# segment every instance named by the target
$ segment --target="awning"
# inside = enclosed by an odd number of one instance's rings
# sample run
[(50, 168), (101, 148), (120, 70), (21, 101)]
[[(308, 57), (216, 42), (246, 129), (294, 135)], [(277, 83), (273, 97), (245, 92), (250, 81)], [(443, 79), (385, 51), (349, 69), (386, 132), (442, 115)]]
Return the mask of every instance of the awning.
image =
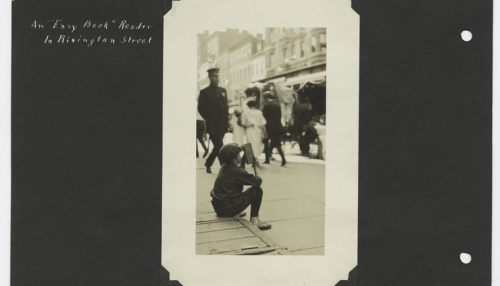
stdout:
[(297, 91), (299, 100), (299, 102), (304, 102), (302, 101), (308, 99), (311, 104), (312, 109), (311, 113), (315, 115), (322, 115), (326, 114), (326, 80), (321, 82), (307, 82)]
[(319, 72), (311, 74), (307, 74), (302, 76), (288, 78), (284, 83), (281, 83), (285, 86), (290, 86), (298, 84), (304, 84), (307, 82), (318, 82), (325, 81), (326, 79), (326, 71), (322, 71), (324, 72)]

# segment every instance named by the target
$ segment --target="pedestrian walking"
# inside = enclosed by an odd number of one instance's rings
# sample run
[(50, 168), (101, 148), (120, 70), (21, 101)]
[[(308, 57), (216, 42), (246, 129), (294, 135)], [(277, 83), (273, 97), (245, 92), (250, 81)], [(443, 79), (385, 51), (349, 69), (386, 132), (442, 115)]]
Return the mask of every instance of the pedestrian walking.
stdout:
[(249, 109), (244, 111), (242, 115), (242, 124), (245, 128), (245, 133), (247, 142), (251, 143), (253, 150), (255, 158), (259, 157), (263, 150), (263, 140), (267, 137), (265, 127), (266, 121), (261, 111), (257, 107), (257, 102), (252, 100), (247, 102)]
[(313, 116), (305, 128), (304, 134), (301, 139), (300, 144), (301, 154), (304, 156), (309, 156), (310, 154), (310, 144), (314, 142), (318, 137), (318, 132), (315, 127), (319, 120), (317, 116)]
[(271, 92), (266, 92), (263, 94), (265, 101), (263, 111), (263, 115), (267, 123), (265, 125), (267, 133), (267, 137), (264, 141), (264, 149), (266, 158), (264, 164), (270, 164), (270, 160), (273, 148), (277, 148), (278, 152), (281, 157), (281, 166), (285, 166), (286, 162), (285, 156), (281, 146), (283, 140), (284, 130), (281, 121), (282, 114), (280, 105), (275, 101), (275, 98)]
[[(293, 135), (298, 143), (302, 142), (302, 138), (305, 130), (310, 120), (310, 114), (312, 107), (307, 97), (304, 97), (300, 102), (296, 101), (293, 106)], [(302, 154), (304, 152), (301, 148)], [(300, 143), (299, 146), (303, 146)]]
[(244, 144), (245, 134), (245, 128), (244, 128), (241, 120), (242, 112), (240, 109), (235, 109), (233, 113), (233, 115), (231, 119), (231, 124), (233, 132), (233, 143), (235, 143), (241, 146)]
[[(244, 149), (233, 142), (224, 146), (220, 149), (219, 158), (222, 166), (215, 181), (214, 186), (210, 193), (212, 198), (212, 205), (218, 216), (229, 217), (240, 215), (249, 205), (251, 206), (250, 223), (257, 226), (260, 230), (266, 230), (271, 228), (270, 224), (260, 221), (259, 214), (263, 196), (263, 191), (261, 187), (262, 179), (259, 177), (257, 169), (255, 169), (256, 174), (252, 175), (243, 169), (244, 160), (243, 162), (240, 154)], [(252, 186), (243, 191), (245, 185)]]
[(219, 82), (219, 68), (212, 68), (207, 70), (210, 82), (209, 86), (201, 90), (198, 101), (198, 111), (205, 121), (206, 125), (206, 130), (213, 144), (213, 148), (205, 163), (206, 171), (208, 173), (212, 173), (211, 168), (218, 155), (218, 153), (223, 144), (223, 139), (228, 130), (228, 102), (226, 90), (223, 88), (218, 86)]
[(196, 137), (197, 141), (196, 146), (196, 157), (199, 158), (198, 146), (198, 142), (199, 142), (204, 150), (204, 153), (202, 159), (206, 157), (208, 153), (208, 148), (205, 144), (204, 135), (205, 137), (205, 122), (199, 113), (197, 111), (196, 131)]

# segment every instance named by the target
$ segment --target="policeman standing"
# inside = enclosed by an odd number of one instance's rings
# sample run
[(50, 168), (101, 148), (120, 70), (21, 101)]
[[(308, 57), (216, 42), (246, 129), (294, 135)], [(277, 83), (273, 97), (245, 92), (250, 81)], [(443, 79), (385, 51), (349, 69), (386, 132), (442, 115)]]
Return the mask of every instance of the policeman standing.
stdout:
[(207, 70), (210, 82), (209, 86), (201, 90), (198, 101), (198, 110), (200, 114), (206, 122), (206, 130), (209, 135), (213, 145), (212, 151), (207, 159), (205, 164), (207, 173), (212, 173), (211, 167), (218, 155), (219, 150), (223, 145), (223, 139), (225, 134), (228, 130), (228, 103), (226, 90), (223, 88), (218, 86), (219, 82), (219, 68), (214, 67)]

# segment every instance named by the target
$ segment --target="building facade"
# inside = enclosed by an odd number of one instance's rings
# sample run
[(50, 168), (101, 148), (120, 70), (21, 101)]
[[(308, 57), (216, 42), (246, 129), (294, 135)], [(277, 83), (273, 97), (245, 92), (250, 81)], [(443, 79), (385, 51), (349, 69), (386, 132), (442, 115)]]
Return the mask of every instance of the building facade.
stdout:
[(322, 80), (326, 79), (326, 28), (266, 28), (265, 49), (267, 70), (265, 80), (281, 79), (281, 81), (285, 81), (285, 85), (297, 88), (303, 81), (312, 80)]
[(319, 81), (326, 80), (326, 28), (287, 28), (271, 27), (265, 29), (265, 35), (258, 34), (254, 36), (244, 30), (228, 29), (210, 34), (206, 31), (198, 35), (198, 89), (208, 86), (209, 82), (206, 71), (209, 67), (216, 66), (220, 68), (219, 77), (219, 85), (227, 89), (229, 106), (236, 106), (241, 104), (241, 97), (248, 85), (254, 82), (266, 82), (270, 81), (279, 82), (286, 86), (296, 89), (308, 81)]
[(240, 104), (240, 98), (250, 82), (252, 78), (252, 70), (251, 68), (252, 56), (255, 52), (256, 46), (256, 41), (254, 37), (250, 35), (247, 35), (228, 48), (229, 56), (229, 65), (230, 63), (229, 72), (229, 88), (228, 92), (233, 100), (228, 103), (235, 106)]
[(198, 78), (197, 82), (199, 90), (209, 85), (208, 75), (206, 70), (211, 67), (216, 66), (220, 68), (219, 75), (219, 85), (227, 89), (228, 95), (228, 100), (231, 104), (235, 99), (235, 94), (230, 91), (230, 86), (234, 77), (234, 62), (233, 57), (234, 49), (230, 49), (233, 45), (250, 36), (248, 31), (240, 31), (237, 29), (227, 29), (224, 31), (217, 31), (211, 34), (207, 31), (198, 34)]
[(197, 36), (197, 66), (200, 67), (203, 63), (207, 62), (207, 40), (209, 36), (209, 35), (208, 31), (204, 31), (204, 33), (199, 33)]
[(264, 40), (262, 39), (262, 35), (258, 35), (256, 41), (256, 49), (251, 58), (251, 68), (252, 72), (251, 81), (254, 82), (259, 81), (265, 78), (266, 78), (267, 71), (266, 66), (266, 56), (264, 48)]

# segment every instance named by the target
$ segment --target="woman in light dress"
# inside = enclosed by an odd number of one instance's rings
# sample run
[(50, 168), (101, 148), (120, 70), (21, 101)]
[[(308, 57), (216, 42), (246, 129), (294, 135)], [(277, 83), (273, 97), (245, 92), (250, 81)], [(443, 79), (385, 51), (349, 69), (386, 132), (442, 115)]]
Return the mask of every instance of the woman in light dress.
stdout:
[(241, 116), (241, 120), (242, 124), (245, 128), (245, 133), (247, 142), (251, 143), (253, 151), (255, 158), (258, 158), (261, 154), (263, 150), (263, 136), (264, 138), (263, 130), (266, 124), (266, 121), (261, 111), (257, 107), (258, 105), (256, 101), (251, 100), (247, 102), (248, 110), (245, 110)]

